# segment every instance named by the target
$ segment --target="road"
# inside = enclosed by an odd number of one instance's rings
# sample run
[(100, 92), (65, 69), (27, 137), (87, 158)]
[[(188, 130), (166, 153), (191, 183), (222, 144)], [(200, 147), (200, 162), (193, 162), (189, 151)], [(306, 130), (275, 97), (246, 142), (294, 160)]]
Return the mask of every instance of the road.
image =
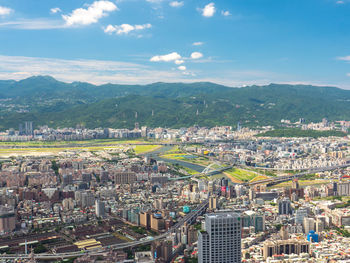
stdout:
[(314, 168), (310, 169), (307, 171), (291, 175), (285, 176), (280, 176), (274, 177), (267, 179), (256, 181), (249, 183), (244, 183), (243, 185), (249, 186), (247, 185), (265, 184), (263, 183), (269, 184), (273, 184), (287, 181), (304, 176), (309, 174), (322, 172), (334, 170), (348, 167), (350, 166), (350, 162), (346, 164), (333, 166), (327, 167)]

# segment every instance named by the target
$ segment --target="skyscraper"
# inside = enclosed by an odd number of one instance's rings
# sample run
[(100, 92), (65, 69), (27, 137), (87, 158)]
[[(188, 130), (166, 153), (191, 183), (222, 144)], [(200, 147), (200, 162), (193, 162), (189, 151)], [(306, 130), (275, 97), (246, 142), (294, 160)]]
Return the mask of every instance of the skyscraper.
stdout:
[(88, 191), (84, 191), (86, 192), (82, 192), (81, 197), (81, 205), (83, 208), (92, 206), (94, 204), (95, 200), (95, 198), (92, 192)]
[(1, 204), (0, 209), (0, 233), (13, 232), (11, 231), (15, 230), (16, 215), (15, 216), (14, 208), (12, 207), (2, 206)]
[(241, 123), (239, 121), (237, 124), (237, 131), (240, 132), (241, 130)]
[(25, 124), (25, 135), (33, 135), (33, 122), (29, 121), (26, 121)]
[(103, 201), (97, 200), (95, 202), (95, 212), (97, 217), (104, 217), (105, 215), (105, 203)]
[(304, 233), (307, 234), (311, 231), (314, 231), (315, 229), (315, 220), (312, 218), (304, 218)]
[(292, 214), (291, 202), (289, 198), (283, 198), (283, 199), (278, 201), (278, 209), (279, 215), (285, 215)]
[(232, 212), (222, 211), (224, 212), (219, 212), (205, 215), (205, 229), (199, 232), (198, 243), (199, 263), (232, 263), (241, 262), (241, 219), (239, 214)]
[(304, 221), (304, 217), (305, 219), (308, 215), (308, 212), (306, 208), (302, 207), (297, 210), (296, 209), (295, 216), (295, 223), (298, 224), (302, 225)]

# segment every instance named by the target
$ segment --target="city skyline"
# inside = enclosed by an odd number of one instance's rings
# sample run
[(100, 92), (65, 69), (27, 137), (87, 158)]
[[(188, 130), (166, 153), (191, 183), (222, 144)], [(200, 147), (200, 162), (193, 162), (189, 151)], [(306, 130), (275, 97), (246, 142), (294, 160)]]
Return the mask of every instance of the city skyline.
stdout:
[(201, 263), (307, 262), (311, 263), (350, 262), (350, 26), (350, 0), (206, 0), (0, 0), (0, 262), (46, 262)]
[(2, 45), (0, 47), (0, 79), (21, 79), (34, 75), (50, 75), (62, 81), (87, 81), (98, 84), (110, 82), (115, 83), (142, 84), (160, 81), (179, 82), (211, 81), (231, 86), (276, 83), (299, 83), (321, 85), (331, 85), (349, 89), (350, 84), (348, 23), (346, 19), (350, 6), (348, 1), (325, 0), (319, 1), (286, 1), (282, 2), (270, 1), (206, 1), (202, 2), (188, 1), (148, 0), (122, 1), (26, 1), (20, 0), (12, 1), (2, 0), (0, 4), (0, 25)]

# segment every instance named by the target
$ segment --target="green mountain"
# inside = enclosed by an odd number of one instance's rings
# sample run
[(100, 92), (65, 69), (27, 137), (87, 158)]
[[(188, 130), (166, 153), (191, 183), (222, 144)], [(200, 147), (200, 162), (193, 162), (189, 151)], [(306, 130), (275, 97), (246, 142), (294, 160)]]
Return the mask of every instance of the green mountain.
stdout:
[(235, 125), (239, 120), (244, 126), (271, 125), (279, 124), (281, 119), (288, 119), (295, 121), (302, 117), (309, 121), (320, 121), (323, 117), (333, 120), (345, 120), (350, 119), (350, 91), (331, 87), (320, 87), (305, 85), (294, 85), (272, 84), (265, 86), (252, 86), (241, 88), (233, 88), (211, 83), (156, 83), (148, 85), (125, 85), (107, 84), (99, 86), (81, 82), (65, 83), (48, 76), (38, 76), (19, 81), (0, 81), (0, 129), (17, 128), (19, 123), (29, 120), (34, 122), (35, 126), (47, 124), (51, 127), (73, 127), (80, 123), (90, 128), (99, 127), (129, 128), (133, 127), (135, 122), (152, 127), (182, 127), (196, 124), (205, 126), (226, 125)]

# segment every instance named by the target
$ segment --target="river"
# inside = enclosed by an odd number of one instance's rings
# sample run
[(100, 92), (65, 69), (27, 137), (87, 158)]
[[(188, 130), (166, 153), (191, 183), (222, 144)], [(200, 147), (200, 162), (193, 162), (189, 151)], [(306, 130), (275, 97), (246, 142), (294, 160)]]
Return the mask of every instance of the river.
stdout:
[(173, 148), (173, 146), (164, 146), (154, 151), (148, 153), (144, 155), (151, 158), (152, 158), (158, 161), (162, 161), (173, 164), (179, 164), (179, 165), (184, 167), (189, 168), (196, 171), (200, 173), (205, 169), (205, 166), (203, 166), (186, 162), (185, 161), (170, 159), (162, 158), (158, 155), (161, 155)]

